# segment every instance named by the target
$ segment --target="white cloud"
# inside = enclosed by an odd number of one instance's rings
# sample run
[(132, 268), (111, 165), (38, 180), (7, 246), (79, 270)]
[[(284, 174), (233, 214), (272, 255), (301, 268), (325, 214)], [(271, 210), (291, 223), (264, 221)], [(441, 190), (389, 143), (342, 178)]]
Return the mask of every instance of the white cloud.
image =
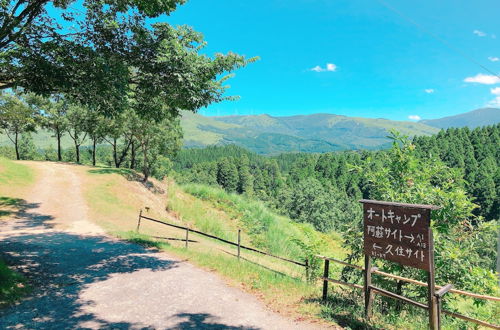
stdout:
[(495, 87), (497, 88), (491, 88), (490, 90), (491, 94), (495, 95), (496, 97), (487, 104), (487, 106), (494, 107), (500, 107), (500, 87)]
[(425, 91), (424, 89), (425, 93), (431, 94), (435, 92), (435, 90), (433, 89), (425, 89)]
[(500, 61), (500, 58), (498, 57), (494, 57), (490, 56), (489, 58), (488, 56), (488, 60), (492, 61), (490, 62), (495, 62)]
[(464, 79), (464, 82), (472, 83), (487, 84), (487, 85), (496, 84), (500, 83), (500, 79), (498, 76), (481, 74), (477, 74), (476, 76), (472, 77), (468, 77)]
[(496, 97), (487, 104), (487, 106), (492, 107), (500, 107), (500, 96), (498, 96)]
[(310, 69), (311, 71), (320, 72), (332, 72), (336, 71), (337, 67), (335, 64), (331, 63), (327, 63), (325, 68), (322, 68), (322, 67), (318, 65)]
[(474, 30), (473, 33), (478, 36), (481, 37), (485, 37), (487, 34), (485, 32), (478, 30)]
[(499, 96), (500, 96), (500, 87), (495, 87), (497, 88), (493, 88), (490, 90), (492, 94)]
[(417, 115), (410, 115), (409, 114), (408, 119), (417, 121), (421, 119), (421, 117)]
[(327, 63), (326, 68), (327, 71), (336, 71), (337, 66), (335, 64), (331, 63)]

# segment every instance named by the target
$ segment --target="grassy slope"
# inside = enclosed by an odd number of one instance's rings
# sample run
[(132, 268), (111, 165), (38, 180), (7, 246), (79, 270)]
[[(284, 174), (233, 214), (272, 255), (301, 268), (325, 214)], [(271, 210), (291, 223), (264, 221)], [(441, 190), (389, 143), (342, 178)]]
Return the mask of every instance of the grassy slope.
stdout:
[[(39, 148), (47, 148), (51, 146), (53, 149), (57, 148), (57, 140), (53, 136), (53, 134), (48, 131), (44, 129), (38, 129), (36, 133), (31, 133), (34, 140), (35, 146)], [(74, 146), (72, 141), (68, 134), (65, 134), (62, 139), (61, 143), (63, 148), (70, 148)], [(13, 146), (12, 142), (8, 138), (5, 134), (0, 134), (0, 146)]]
[(36, 176), (32, 169), (27, 166), (14, 161), (3, 158), (0, 157), (0, 195), (5, 196), (16, 197), (24, 197), (17, 194), (23, 195), (35, 181)]
[[(34, 182), (36, 177), (35, 173), (27, 166), (4, 158), (0, 158), (0, 221), (7, 221), (14, 214), (20, 210), (25, 203), (24, 198), (30, 187)], [(29, 291), (29, 287), (23, 277), (9, 268), (7, 264), (2, 260), (0, 255), (0, 306), (15, 302), (24, 294)]]
[(203, 128), (205, 126), (210, 126), (218, 130), (223, 130), (231, 128), (237, 128), (240, 126), (233, 124), (229, 124), (218, 121), (211, 118), (190, 112), (183, 112), (181, 124), (185, 137), (185, 142), (188, 146), (192, 145), (201, 146), (216, 144), (222, 140), (223, 135), (218, 133), (209, 131)]

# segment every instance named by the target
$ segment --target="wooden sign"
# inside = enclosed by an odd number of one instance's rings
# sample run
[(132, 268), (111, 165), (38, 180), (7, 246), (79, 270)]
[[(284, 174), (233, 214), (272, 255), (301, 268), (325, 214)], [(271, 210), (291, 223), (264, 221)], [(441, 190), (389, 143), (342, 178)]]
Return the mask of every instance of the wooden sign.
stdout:
[(433, 243), (430, 225), (430, 214), (432, 209), (438, 209), (434, 206), (386, 202), (369, 200), (361, 200), (364, 206), (364, 251), (366, 256), (385, 259), (407, 266), (430, 271), (432, 266), (431, 257)]

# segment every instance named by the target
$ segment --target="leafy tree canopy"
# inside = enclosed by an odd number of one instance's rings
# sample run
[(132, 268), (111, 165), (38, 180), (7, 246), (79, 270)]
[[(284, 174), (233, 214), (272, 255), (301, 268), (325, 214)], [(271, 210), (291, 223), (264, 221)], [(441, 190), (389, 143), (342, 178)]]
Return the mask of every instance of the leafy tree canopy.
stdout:
[[(0, 1), (0, 89), (18, 87), (43, 95), (63, 94), (75, 102), (109, 115), (131, 107), (137, 102), (143, 105), (141, 115), (150, 115), (158, 122), (166, 116), (162, 111), (177, 114), (180, 109), (194, 111), (203, 106), (226, 99), (222, 94), (226, 89), (222, 82), (229, 77), (225, 74), (252, 61), (234, 53), (218, 54), (213, 58), (198, 53), (205, 45), (202, 35), (185, 26), (174, 27), (164, 22), (149, 26), (147, 19), (171, 12), (185, 0), (133, 0), (35, 1)], [(151, 103), (165, 103), (167, 107), (152, 107)]]

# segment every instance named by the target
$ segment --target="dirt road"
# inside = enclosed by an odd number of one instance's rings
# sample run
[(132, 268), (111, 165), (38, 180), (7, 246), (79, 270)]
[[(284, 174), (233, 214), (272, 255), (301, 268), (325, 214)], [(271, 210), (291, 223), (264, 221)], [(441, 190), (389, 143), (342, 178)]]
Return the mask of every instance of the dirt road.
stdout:
[(16, 218), (6, 222), (0, 222), (0, 254), (28, 278), (34, 288), (32, 294), (16, 305), (0, 310), (0, 328), (43, 329), (107, 328), (120, 329), (309, 329), (318, 328), (311, 325), (292, 321), (269, 311), (254, 297), (239, 290), (228, 286), (217, 276), (163, 253), (148, 250), (140, 246), (119, 241), (106, 236), (100, 228), (89, 221), (86, 203), (82, 195), (80, 178), (74, 170), (75, 165), (34, 162), (28, 162), (38, 173), (38, 181), (27, 201), (26, 207)]

